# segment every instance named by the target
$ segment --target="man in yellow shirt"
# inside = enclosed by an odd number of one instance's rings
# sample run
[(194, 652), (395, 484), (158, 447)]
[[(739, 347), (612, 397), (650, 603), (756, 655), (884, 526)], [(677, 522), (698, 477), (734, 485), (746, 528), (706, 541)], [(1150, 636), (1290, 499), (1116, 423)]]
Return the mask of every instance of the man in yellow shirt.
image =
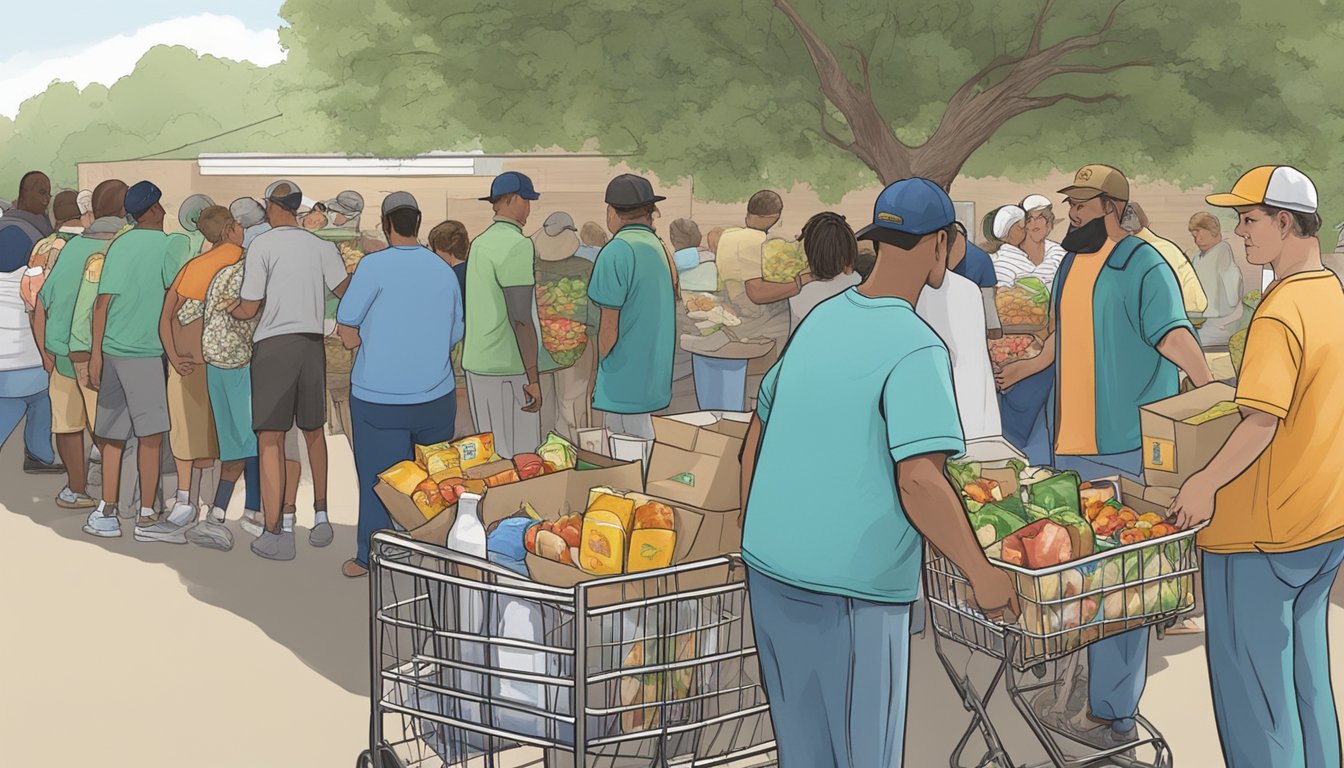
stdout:
[(1137, 203), (1131, 202), (1130, 206), (1136, 215), (1140, 228), (1133, 234), (1154, 247), (1175, 272), (1179, 284), (1186, 314), (1192, 316), (1199, 315), (1207, 309), (1207, 296), (1189, 259), (1178, 245), (1154, 233), (1149, 227), (1149, 220), (1142, 208)]
[(1344, 456), (1344, 403), (1338, 391), (1344, 375), (1343, 287), (1321, 264), (1316, 187), (1302, 172), (1287, 166), (1264, 166), (1245, 173), (1229, 193), (1209, 196), (1210, 205), (1236, 208), (1249, 263), (1272, 268), (1277, 277), (1253, 316), (1236, 395), (1244, 419), (1207, 467), (1187, 480), (1172, 506), (1179, 526), (1190, 527), (1209, 522), (1196, 541), (1202, 551), (1209, 668), (1215, 715), (1227, 767), (1340, 765), (1340, 734), (1330, 683), (1327, 614), (1330, 591), (1344, 555), (1344, 476), (1336, 470)]

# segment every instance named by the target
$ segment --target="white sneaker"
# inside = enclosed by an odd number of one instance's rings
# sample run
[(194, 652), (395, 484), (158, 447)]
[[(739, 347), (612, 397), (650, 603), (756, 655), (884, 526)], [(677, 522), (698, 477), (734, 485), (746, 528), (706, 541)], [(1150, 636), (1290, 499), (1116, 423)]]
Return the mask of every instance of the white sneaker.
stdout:
[(221, 519), (216, 519), (212, 514), (205, 519), (186, 530), (186, 539), (196, 545), (221, 551), (230, 551), (233, 546), (233, 535)]
[(243, 531), (255, 538), (259, 538), (264, 531), (264, 518), (261, 512), (249, 512), (244, 512), (244, 516), (240, 519), (239, 524)]
[(193, 524), (198, 520), (198, 512), (196, 507), (189, 503), (177, 501), (165, 521), (178, 526), (185, 526)]
[(94, 536), (106, 538), (116, 538), (122, 535), (120, 520), (116, 515), (106, 516), (101, 512), (95, 509), (89, 515), (83, 528), (84, 532)]
[(56, 506), (65, 509), (90, 509), (97, 507), (98, 501), (85, 494), (72, 491), (69, 486), (65, 486), (55, 499)]
[(147, 527), (137, 526), (134, 530), (134, 540), (142, 542), (159, 542), (177, 544), (187, 544), (186, 532), (189, 525), (178, 525), (166, 520)]

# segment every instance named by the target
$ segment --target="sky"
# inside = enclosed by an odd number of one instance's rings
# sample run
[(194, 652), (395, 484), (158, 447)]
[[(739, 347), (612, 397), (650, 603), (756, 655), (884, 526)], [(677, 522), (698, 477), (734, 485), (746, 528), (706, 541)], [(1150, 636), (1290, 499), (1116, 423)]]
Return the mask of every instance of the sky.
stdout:
[(278, 15), (282, 0), (232, 0), (225, 4), (214, 0), (137, 0), (131, 4), (98, 0), (61, 0), (59, 17), (50, 12), (51, 5), (32, 1), (5, 3), (5, 27), (24, 32), (0, 34), (0, 115), (14, 117), (22, 101), (43, 91), (54, 80), (72, 81), (82, 88), (92, 82), (108, 85), (131, 72), (143, 53), (157, 44), (184, 45), (200, 53), (270, 65), (284, 58), (275, 29), (283, 22)]

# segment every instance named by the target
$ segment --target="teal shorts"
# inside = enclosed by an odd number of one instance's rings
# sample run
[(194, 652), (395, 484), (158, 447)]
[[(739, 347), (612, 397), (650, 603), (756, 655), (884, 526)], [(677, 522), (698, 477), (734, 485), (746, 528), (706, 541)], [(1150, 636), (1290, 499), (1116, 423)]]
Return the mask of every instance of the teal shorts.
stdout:
[(223, 369), (207, 365), (207, 384), (216, 426), (220, 459), (224, 462), (235, 461), (256, 457), (258, 453), (257, 440), (252, 424), (251, 366), (234, 369)]

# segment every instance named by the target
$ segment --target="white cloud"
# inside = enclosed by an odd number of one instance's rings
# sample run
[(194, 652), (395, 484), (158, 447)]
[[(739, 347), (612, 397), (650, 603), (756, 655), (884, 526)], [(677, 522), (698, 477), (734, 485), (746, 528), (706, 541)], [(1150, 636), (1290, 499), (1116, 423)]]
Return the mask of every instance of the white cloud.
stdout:
[(13, 118), (23, 101), (43, 91), (54, 81), (71, 81), (81, 88), (95, 82), (107, 85), (132, 72), (136, 64), (149, 49), (161, 44), (186, 46), (203, 55), (207, 54), (237, 60), (247, 60), (265, 67), (281, 61), (285, 56), (275, 29), (252, 30), (236, 17), (210, 14), (201, 14), (152, 24), (127, 35), (119, 35), (72, 52), (44, 59), (27, 55), (15, 57), (0, 64), (0, 113)]

